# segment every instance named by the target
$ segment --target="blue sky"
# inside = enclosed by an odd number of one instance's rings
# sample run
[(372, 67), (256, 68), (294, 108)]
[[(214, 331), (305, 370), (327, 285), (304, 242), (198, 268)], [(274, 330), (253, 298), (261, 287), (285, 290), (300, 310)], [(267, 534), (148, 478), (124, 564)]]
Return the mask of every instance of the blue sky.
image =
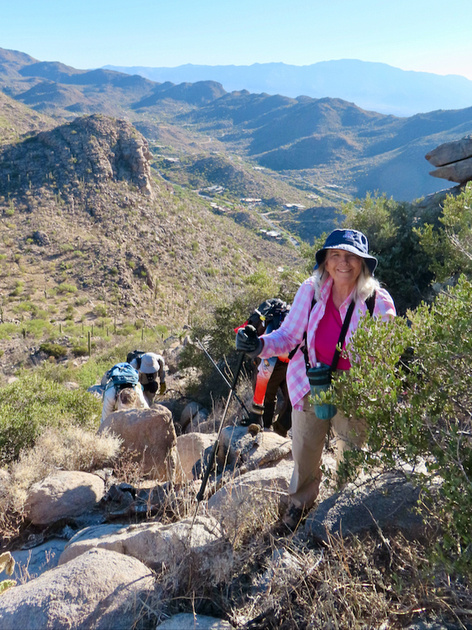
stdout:
[(301, 66), (336, 59), (354, 59), (385, 63), (402, 69), (447, 74), (459, 74), (472, 80), (472, 0), (360, 0), (79, 0), (2, 0), (0, 17), (0, 47), (24, 52), (42, 61), (59, 61), (80, 69), (100, 67), (104, 65), (170, 67), (188, 63), (208, 65), (250, 65), (254, 63), (279, 62)]

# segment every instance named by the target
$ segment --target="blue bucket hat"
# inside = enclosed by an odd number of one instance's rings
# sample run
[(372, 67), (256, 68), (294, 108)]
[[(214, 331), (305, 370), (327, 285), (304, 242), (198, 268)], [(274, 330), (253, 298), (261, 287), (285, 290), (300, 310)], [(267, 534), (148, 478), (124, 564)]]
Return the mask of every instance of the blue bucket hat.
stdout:
[(372, 276), (377, 266), (377, 259), (368, 253), (368, 241), (365, 235), (358, 231), (350, 229), (336, 229), (328, 235), (322, 248), (316, 252), (316, 269), (324, 262), (326, 254), (326, 250), (331, 249), (336, 249), (345, 250), (353, 253), (364, 259)]

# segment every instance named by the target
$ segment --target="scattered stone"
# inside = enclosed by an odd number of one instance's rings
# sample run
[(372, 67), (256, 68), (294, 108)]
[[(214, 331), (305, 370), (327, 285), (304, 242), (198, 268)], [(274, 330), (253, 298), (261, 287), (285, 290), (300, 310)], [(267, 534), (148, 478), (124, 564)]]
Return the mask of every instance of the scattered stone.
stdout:
[[(29, 549), (24, 549), (10, 552), (15, 563), (12, 578), (19, 582), (26, 581), (37, 577), (46, 571), (57, 566), (59, 558), (68, 542), (66, 539), (52, 538), (36, 547)], [(0, 581), (8, 578), (7, 572), (3, 571), (0, 575)]]
[(188, 479), (191, 480), (195, 477), (193, 473), (195, 464), (204, 456), (205, 451), (213, 446), (216, 440), (216, 434), (206, 434), (193, 432), (179, 436), (177, 439), (177, 448), (182, 468)]
[(227, 621), (206, 616), (187, 613), (181, 613), (168, 618), (155, 629), (164, 630), (230, 630), (233, 626)]
[[(221, 527), (218, 521), (211, 517), (199, 516), (192, 525), (193, 519), (189, 518), (167, 525), (157, 522), (143, 523), (129, 526), (117, 525), (104, 525), (87, 528), (76, 534), (69, 542), (59, 559), (59, 565), (64, 564), (93, 548), (101, 548), (135, 557), (152, 569), (160, 570), (164, 565), (168, 566), (172, 563), (177, 564), (187, 555), (191, 554), (193, 558), (192, 568), (196, 569), (196, 563), (203, 565), (210, 563), (213, 559), (211, 551), (217, 543), (220, 551), (226, 547)], [(226, 562), (228, 557), (225, 552)]]
[(26, 501), (25, 510), (26, 517), (35, 525), (44, 525), (52, 523), (62, 518), (77, 516), (93, 508), (102, 497), (105, 491), (103, 479), (91, 473), (72, 471), (57, 471), (31, 487)]
[(197, 424), (200, 416), (202, 421), (208, 417), (208, 413), (199, 403), (195, 402), (191, 402), (186, 405), (181, 414), (179, 422), (183, 430), (187, 429), (189, 424), (195, 424), (195, 419)]
[(231, 468), (241, 466), (246, 470), (250, 470), (276, 464), (278, 462), (291, 456), (291, 439), (282, 437), (274, 432), (249, 432), (246, 427), (228, 426), (221, 431), (217, 457), (219, 465)]
[(242, 475), (227, 483), (212, 496), (208, 499), (208, 508), (211, 514), (223, 519), (226, 526), (231, 522), (233, 528), (240, 519), (254, 518), (256, 512), (262, 513), (264, 504), (270, 504), (278, 510), (280, 506), (287, 502), (287, 493), (293, 470), (293, 462), (281, 462), (278, 466), (260, 470), (253, 470)]

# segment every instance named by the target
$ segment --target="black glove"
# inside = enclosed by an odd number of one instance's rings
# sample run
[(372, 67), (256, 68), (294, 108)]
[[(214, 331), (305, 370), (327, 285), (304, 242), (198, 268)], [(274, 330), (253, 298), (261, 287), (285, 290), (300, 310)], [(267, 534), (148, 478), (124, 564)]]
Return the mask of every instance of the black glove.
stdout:
[(236, 350), (247, 353), (252, 359), (259, 355), (263, 347), (263, 342), (257, 335), (255, 328), (250, 325), (248, 325), (244, 328), (239, 329), (236, 335)]

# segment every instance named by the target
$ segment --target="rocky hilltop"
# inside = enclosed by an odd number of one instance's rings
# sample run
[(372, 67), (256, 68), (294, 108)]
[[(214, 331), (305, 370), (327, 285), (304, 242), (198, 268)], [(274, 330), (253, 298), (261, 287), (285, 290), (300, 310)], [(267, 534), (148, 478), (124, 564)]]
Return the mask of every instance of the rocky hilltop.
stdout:
[(13, 194), (27, 197), (27, 191), (31, 192), (31, 197), (35, 198), (35, 192), (45, 186), (57, 193), (74, 196), (81, 184), (104, 184), (108, 181), (126, 181), (148, 196), (152, 196), (150, 161), (152, 157), (145, 139), (126, 121), (115, 120), (99, 115), (75, 119), (72, 123), (59, 126), (52, 130), (43, 132), (27, 140), (5, 148), (0, 157), (0, 168), (2, 172), (2, 178), (0, 182), (0, 193), (6, 196)]
[[(130, 312), (153, 321), (166, 319), (170, 303), (176, 320), (186, 321), (193, 310), (198, 309), (203, 292), (242, 286), (247, 276), (255, 271), (262, 256), (269, 267), (297, 264), (298, 257), (294, 249), (265, 241), (243, 225), (247, 212), (229, 212), (227, 216), (216, 214), (208, 202), (195, 196), (190, 199), (176, 194), (173, 187), (160, 177), (152, 165), (152, 157), (146, 140), (129, 122), (93, 114), (26, 137), (12, 144), (4, 144), (0, 154), (0, 208), (2, 212), (0, 253), (4, 258), (4, 270), (0, 287), (6, 297), (3, 316), (7, 318), (18, 298), (36, 300), (65, 284), (88, 300), (104, 302), (109, 314)], [(19, 282), (23, 288), (22, 295), (12, 295)], [(166, 312), (156, 310), (155, 301), (165, 305)], [(244, 215), (238, 224), (237, 213)], [(31, 127), (37, 122), (33, 115)]]

